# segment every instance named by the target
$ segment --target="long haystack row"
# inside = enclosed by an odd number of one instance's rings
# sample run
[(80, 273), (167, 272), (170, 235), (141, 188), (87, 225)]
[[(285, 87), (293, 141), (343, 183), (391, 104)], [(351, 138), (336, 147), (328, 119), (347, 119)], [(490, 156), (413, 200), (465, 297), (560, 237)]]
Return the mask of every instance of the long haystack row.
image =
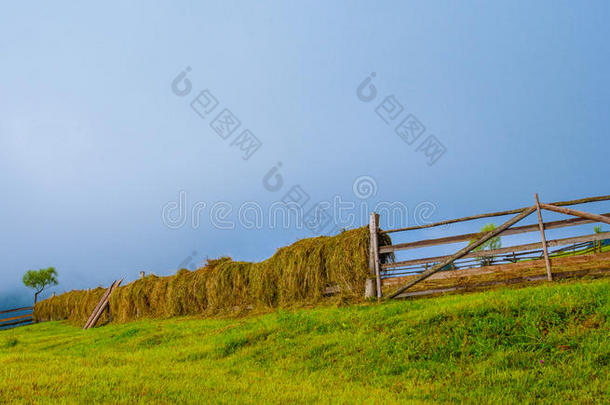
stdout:
[[(368, 262), (369, 237), (367, 228), (359, 228), (331, 237), (324, 236), (300, 240), (292, 245), (280, 249), (270, 258), (260, 263), (236, 262), (227, 257), (209, 261), (204, 267), (192, 272), (185, 269), (179, 270), (175, 275), (166, 277), (148, 276), (116, 289), (110, 300), (110, 312), (113, 321), (122, 322), (134, 320), (140, 317), (164, 317), (239, 311), (249, 308), (269, 308), (320, 302), (330, 286), (341, 299), (359, 299), (363, 296), (365, 281), (369, 275)], [(75, 322), (85, 322), (106, 290), (98, 288), (90, 291), (76, 290), (39, 302), (34, 309), (35, 320), (69, 320)], [(109, 321), (106, 312), (100, 319), (100, 324)], [(391, 244), (391, 241), (382, 240), (380, 244)], [(382, 239), (389, 239), (383, 234)]]

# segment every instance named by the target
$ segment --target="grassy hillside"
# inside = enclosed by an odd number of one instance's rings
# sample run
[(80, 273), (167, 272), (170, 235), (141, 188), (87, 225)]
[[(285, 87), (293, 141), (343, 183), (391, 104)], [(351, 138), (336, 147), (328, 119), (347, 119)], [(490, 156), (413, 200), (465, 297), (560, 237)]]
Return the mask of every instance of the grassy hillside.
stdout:
[(610, 323), (610, 279), (573, 283), (554, 283), (519, 289), (504, 289), (473, 294), (337, 308), (323, 308), (282, 311), (247, 318), (213, 319), (178, 318), (163, 320), (144, 320), (83, 331), (66, 323), (51, 322), (0, 332), (0, 403), (15, 401), (40, 402), (66, 401), (147, 402), (299, 402), (378, 403), (436, 401), (463, 401), (473, 403), (544, 401), (550, 403), (570, 401), (595, 403), (610, 402)]

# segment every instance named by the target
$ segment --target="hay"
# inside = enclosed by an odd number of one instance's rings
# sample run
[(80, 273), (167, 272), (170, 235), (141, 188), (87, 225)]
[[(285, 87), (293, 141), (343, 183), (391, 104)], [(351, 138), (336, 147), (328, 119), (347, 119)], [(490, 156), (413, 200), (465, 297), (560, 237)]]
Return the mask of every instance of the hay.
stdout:
[[(343, 232), (333, 237), (324, 236), (300, 240), (290, 246), (280, 248), (271, 258), (258, 263), (236, 262), (227, 257), (208, 261), (204, 267), (192, 272), (182, 268), (174, 276), (162, 277), (150, 275), (117, 289), (110, 298), (110, 313), (114, 322), (126, 322), (142, 317), (168, 317), (184, 315), (211, 315), (219, 313), (241, 311), (258, 308), (272, 308), (314, 304), (326, 299), (325, 292), (328, 287), (335, 287), (339, 292), (333, 297), (342, 301), (363, 299), (365, 281), (369, 274), (368, 265), (368, 227)], [(37, 320), (67, 320), (80, 323), (85, 322), (103, 294), (104, 289), (98, 288), (91, 291), (73, 291), (42, 301), (35, 306), (34, 315)], [(380, 235), (380, 245), (391, 244), (388, 235)], [(100, 320), (100, 324), (106, 323), (109, 319), (106, 312)], [(393, 256), (384, 256), (381, 261), (393, 261)]]

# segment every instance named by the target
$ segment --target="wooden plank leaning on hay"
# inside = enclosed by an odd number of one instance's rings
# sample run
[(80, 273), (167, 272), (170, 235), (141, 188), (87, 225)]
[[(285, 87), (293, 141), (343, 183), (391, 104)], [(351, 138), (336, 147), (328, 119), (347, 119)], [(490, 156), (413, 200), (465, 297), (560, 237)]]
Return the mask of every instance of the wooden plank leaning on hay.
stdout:
[[(381, 254), (398, 251), (445, 244), (462, 242), (472, 240), (481, 235), (480, 233), (471, 233), (467, 234), (424, 240), (387, 246), (381, 246), (379, 250)], [(599, 222), (595, 220), (580, 218), (570, 218), (570, 219), (554, 221), (545, 223), (545, 229), (547, 230)], [(539, 231), (539, 224), (534, 224), (515, 227), (507, 230), (502, 234), (505, 236), (525, 233)], [(610, 219), (610, 213), (600, 214)]]
[(102, 299), (92, 314), (90, 318), (84, 328), (84, 329), (88, 329), (94, 327), (102, 313), (108, 304), (110, 297), (112, 293), (121, 283), (123, 279), (113, 282), (109, 289), (107, 290)]
[(88, 329), (94, 317), (97, 313), (102, 304), (110, 293), (110, 292), (114, 286), (117, 281), (115, 279), (111, 285), (105, 292), (100, 300), (92, 312), (85, 325), (83, 329)]
[(121, 283), (123, 279), (119, 279), (121, 280), (115, 281), (109, 290), (107, 295), (104, 300), (100, 302), (100, 306), (97, 311), (97, 312), (93, 317), (87, 329), (94, 327), (99, 319), (99, 318), (103, 312), (109, 304), (109, 300), (112, 294), (116, 288), (118, 288)]
[[(485, 256), (492, 256), (500, 254), (539, 249), (541, 246), (541, 242), (535, 242), (533, 243), (511, 246), (479, 252), (472, 252), (465, 255), (461, 258), (471, 258)], [(564, 238), (547, 241), (547, 246), (551, 247), (556, 246), (560, 246), (584, 242), (597, 241), (608, 239), (610, 239), (610, 232), (603, 232), (605, 233), (587, 235), (576, 237)], [(412, 265), (431, 263), (440, 261), (448, 258), (452, 256), (437, 256), (435, 257), (429, 257), (418, 259), (414, 259), (380, 265), (384, 270)]]
[(542, 217), (540, 204), (537, 192), (535, 195), (535, 201), (537, 210), (538, 222), (540, 231), (543, 250), (548, 281), (552, 281), (551, 263), (550, 263), (547, 246), (545, 234), (545, 230), (544, 223)]
[(391, 299), (396, 297), (412, 286), (427, 278), (431, 275), (437, 272), (442, 268), (452, 263), (456, 260), (464, 256), (487, 241), (500, 234), (511, 226), (533, 213), (536, 209), (536, 206), (532, 206), (525, 209), (518, 215), (511, 219), (492, 231), (488, 232), (479, 239), (471, 244), (465, 247), (447, 259), (433, 266), (408, 283), (397, 290), (388, 297)]

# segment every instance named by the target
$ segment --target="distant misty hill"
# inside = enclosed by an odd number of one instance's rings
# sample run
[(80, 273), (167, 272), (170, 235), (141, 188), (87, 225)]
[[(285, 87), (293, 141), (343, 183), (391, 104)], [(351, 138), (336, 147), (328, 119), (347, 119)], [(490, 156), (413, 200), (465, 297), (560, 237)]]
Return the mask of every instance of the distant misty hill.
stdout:
[(19, 294), (3, 292), (0, 295), (0, 311), (4, 310), (11, 309), (33, 305), (33, 296), (29, 294), (25, 294), (21, 293)]

